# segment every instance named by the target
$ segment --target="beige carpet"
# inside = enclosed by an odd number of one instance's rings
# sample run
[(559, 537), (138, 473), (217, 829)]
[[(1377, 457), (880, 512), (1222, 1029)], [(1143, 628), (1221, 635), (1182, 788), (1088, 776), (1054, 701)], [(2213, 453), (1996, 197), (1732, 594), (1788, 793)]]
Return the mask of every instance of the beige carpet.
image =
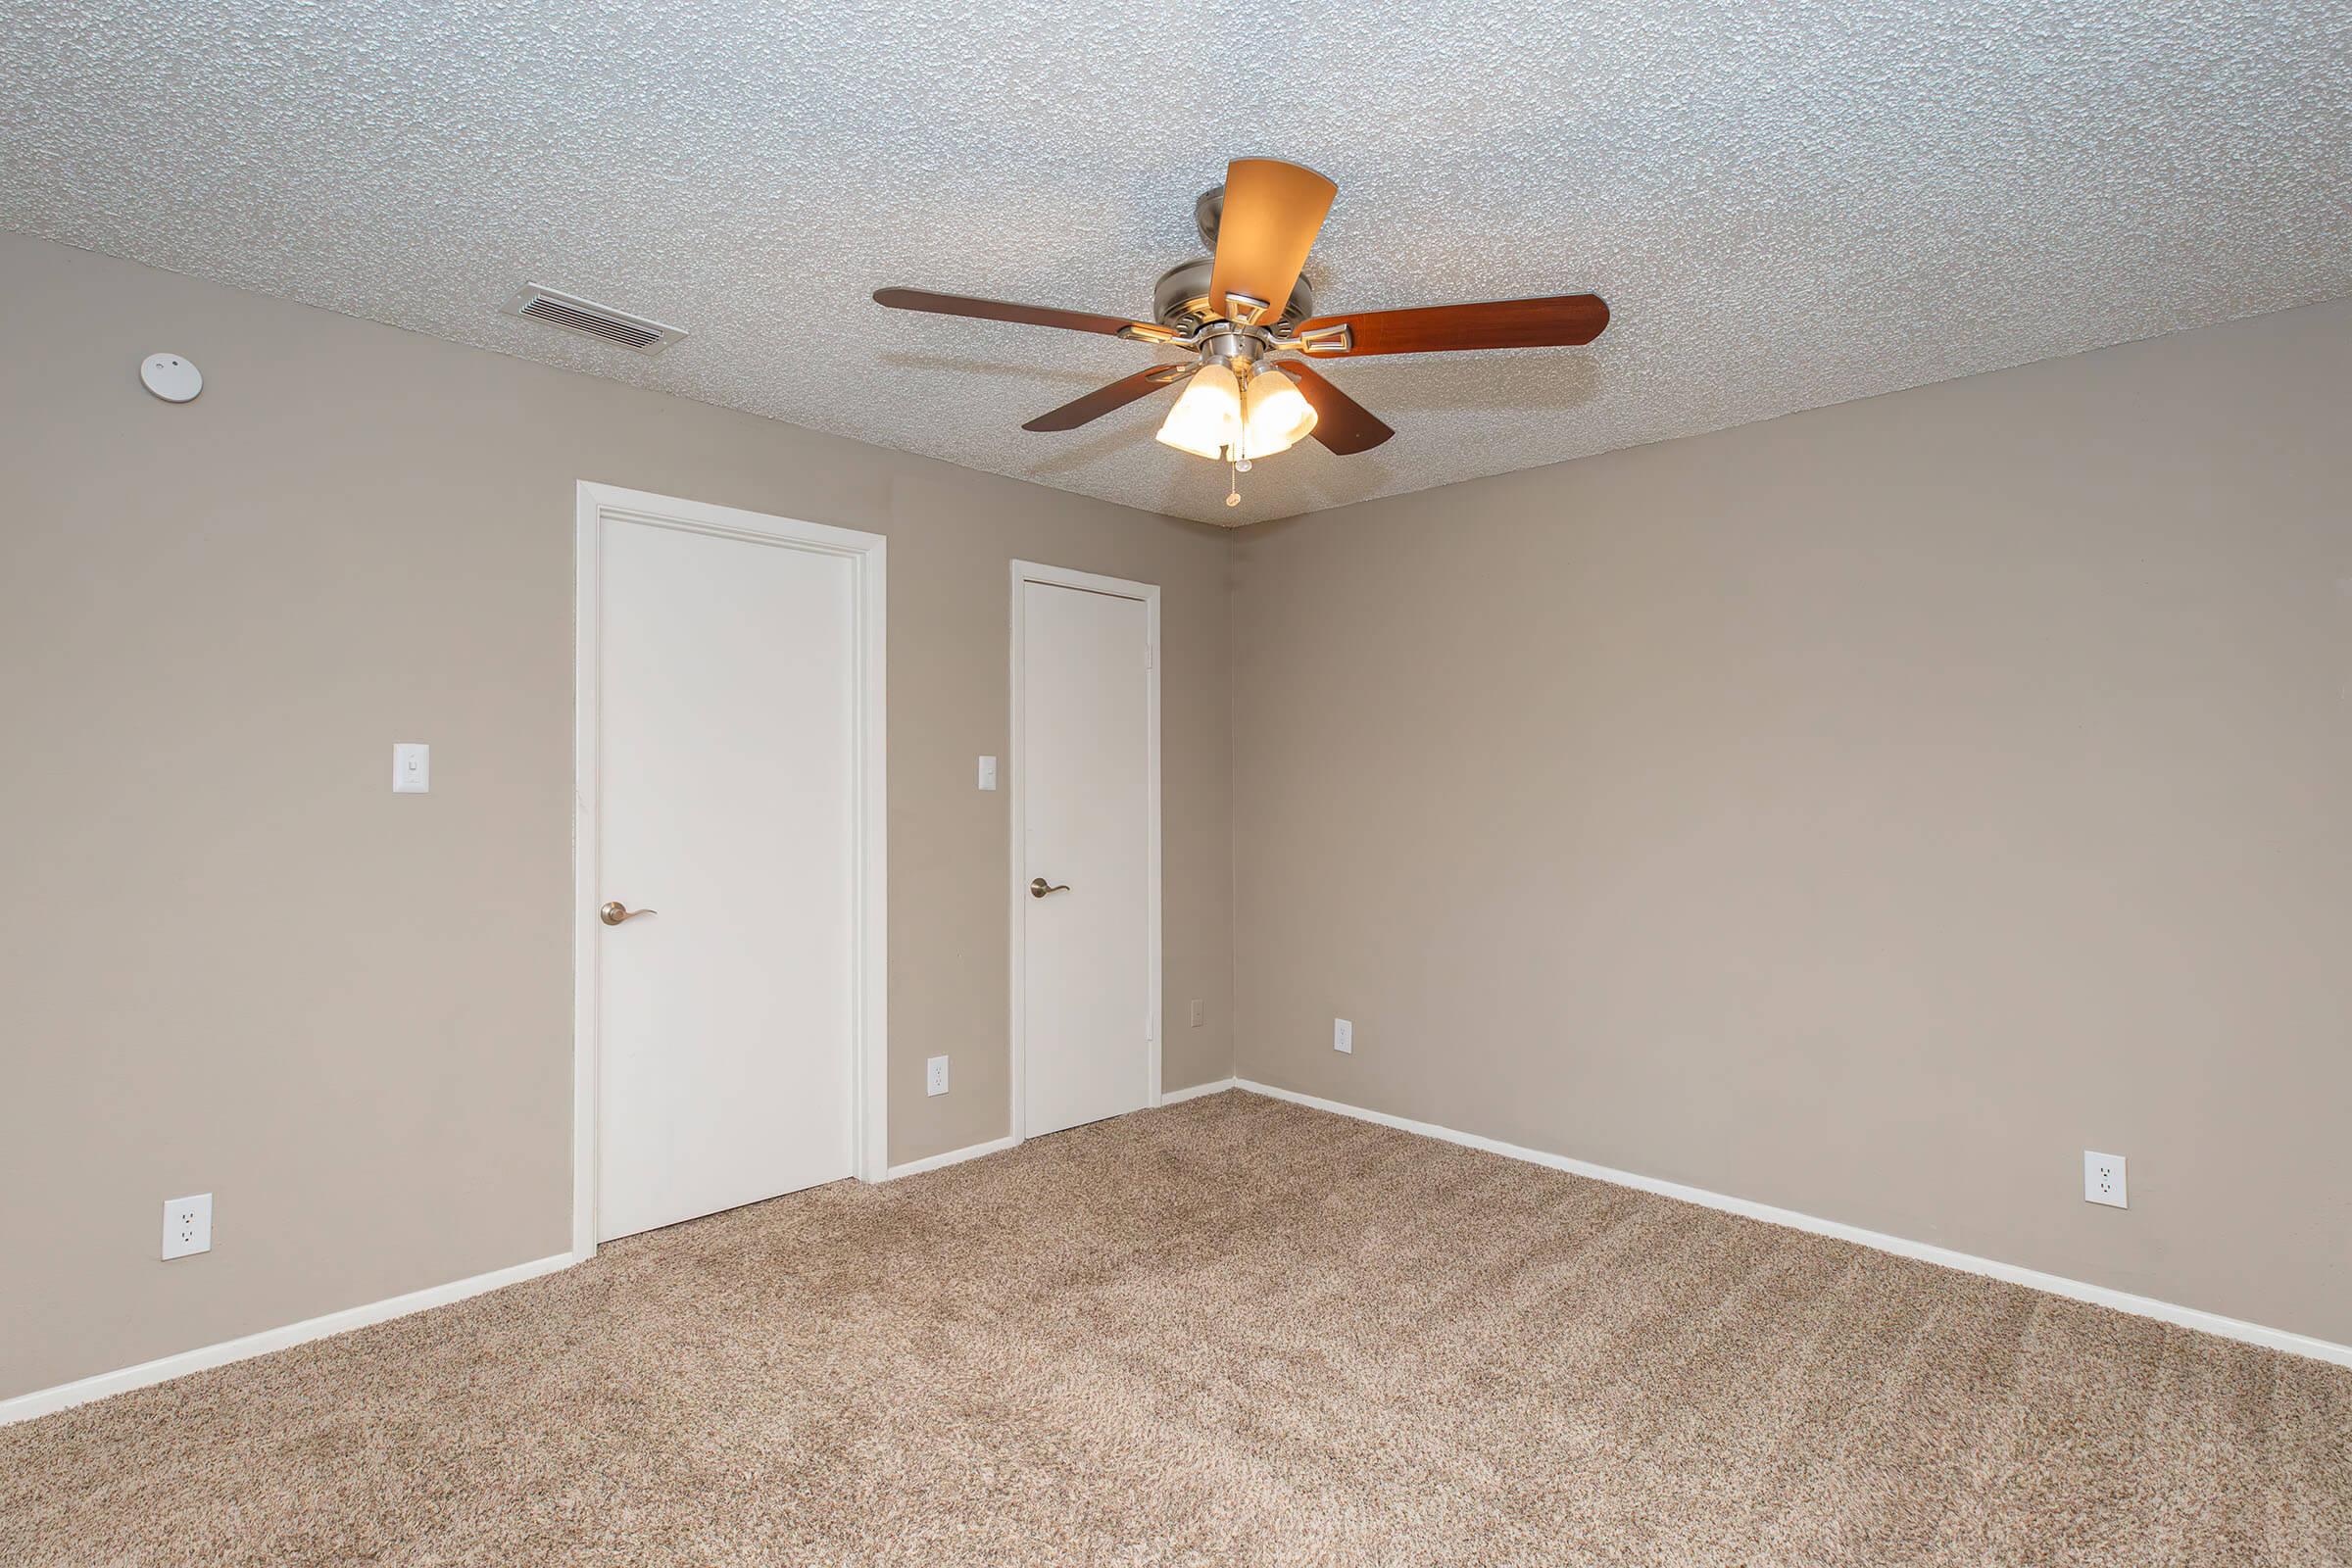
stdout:
[(1040, 1140), (1009, 1153), (874, 1190), (846, 1183), (611, 1246), (590, 1265), (473, 1300), (0, 1431), (0, 1562), (14, 1564), (1685, 1564), (2352, 1563), (2352, 1373), (1237, 1093)]

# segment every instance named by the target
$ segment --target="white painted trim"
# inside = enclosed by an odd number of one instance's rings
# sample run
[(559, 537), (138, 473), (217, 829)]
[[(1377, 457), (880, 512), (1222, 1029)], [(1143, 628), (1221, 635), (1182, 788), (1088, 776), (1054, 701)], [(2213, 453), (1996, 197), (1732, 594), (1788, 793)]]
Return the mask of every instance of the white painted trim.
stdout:
[(1235, 1078), (1230, 1077), (1205, 1083), (1162, 1092), (1159, 1102), (1163, 1105), (1168, 1105), (1232, 1090), (1240, 1086)]
[(1009, 1135), (978, 1144), (892, 1166), (886, 1171), (885, 1180), (892, 1181), (943, 1168), (1009, 1150), (1021, 1141)]
[(0, 1425), (35, 1418), (81, 1403), (450, 1303), (564, 1269), (578, 1260), (570, 1253), (562, 1253), (231, 1340), (0, 1400)]
[(854, 993), (851, 1134), (854, 1172), (863, 1181), (884, 1180), (887, 1154), (887, 540), (880, 535), (582, 481), (577, 484), (575, 550), (575, 673), (573, 1255), (591, 1257), (597, 1248), (597, 1033), (598, 851), (602, 523), (611, 517), (846, 557), (854, 566), (858, 588), (857, 745), (858, 777), (853, 783), (858, 855), (855, 890), (853, 959), (858, 978)]
[(1621, 1170), (1237, 1077), (1233, 1087), (1278, 1100), (1801, 1231), (1843, 1240), (1893, 1254), (2020, 1285), (2069, 1298), (2322, 1361), (2352, 1367), (2352, 1347), (1874, 1231), (1775, 1206)]
[(1014, 559), (1010, 564), (1009, 724), (1006, 759), (1010, 771), (1009, 964), (1010, 1141), (1017, 1144), (1026, 1138), (1025, 905), (1027, 876), (1024, 809), (1025, 766), (1023, 734), (1024, 636), (1021, 587), (1032, 582), (1138, 600), (1146, 606), (1148, 661), (1147, 894), (1148, 947), (1146, 1108), (1161, 1104), (1163, 978), (1161, 783), (1161, 686), (1160, 587)]
[[(892, 1180), (923, 1173), (1007, 1151), (1018, 1146), (1024, 1140), (1007, 1136), (889, 1167), (885, 1179)], [(1163, 1092), (1159, 1103), (1166, 1105), (1228, 1091), (1237, 1087), (1237, 1081), (1231, 1077), (1211, 1082)]]
[[(893, 1180), (946, 1167), (1009, 1150), (1018, 1146), (1023, 1139), (1007, 1136), (889, 1167), (885, 1179)], [(1159, 1102), (1162, 1106), (1232, 1090), (1237, 1087), (1237, 1081), (1231, 1077), (1211, 1082), (1163, 1092)]]

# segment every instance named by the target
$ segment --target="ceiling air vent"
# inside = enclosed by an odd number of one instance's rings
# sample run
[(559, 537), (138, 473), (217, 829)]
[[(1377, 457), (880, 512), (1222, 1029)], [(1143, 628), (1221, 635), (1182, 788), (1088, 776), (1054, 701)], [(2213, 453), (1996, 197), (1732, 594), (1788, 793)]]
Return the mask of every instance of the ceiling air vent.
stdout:
[(507, 304), (506, 312), (594, 336), (649, 356), (656, 354), (687, 335), (683, 330), (620, 312), (566, 293), (528, 284)]

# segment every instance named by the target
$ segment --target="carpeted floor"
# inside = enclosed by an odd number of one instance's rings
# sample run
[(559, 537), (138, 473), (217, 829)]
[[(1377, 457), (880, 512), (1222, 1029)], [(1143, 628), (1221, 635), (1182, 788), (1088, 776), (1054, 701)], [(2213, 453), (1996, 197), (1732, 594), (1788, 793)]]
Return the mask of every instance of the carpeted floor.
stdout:
[(613, 1245), (586, 1266), (448, 1307), (0, 1431), (0, 1563), (17, 1564), (2337, 1564), (2352, 1562), (2352, 1373), (1239, 1093), (1097, 1125), (878, 1190), (845, 1183)]

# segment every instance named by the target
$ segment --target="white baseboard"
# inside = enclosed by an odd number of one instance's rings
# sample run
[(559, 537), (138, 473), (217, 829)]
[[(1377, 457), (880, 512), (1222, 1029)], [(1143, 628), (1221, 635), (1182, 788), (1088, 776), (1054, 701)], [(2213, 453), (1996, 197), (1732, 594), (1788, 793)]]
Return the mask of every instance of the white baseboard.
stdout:
[[(1555, 1169), (1815, 1234), (2282, 1351), (2352, 1367), (2352, 1347), (1740, 1199), (1237, 1077), (1163, 1093), (1162, 1105), (1237, 1089)], [(569, 1267), (575, 1255), (565, 1252), (0, 1400), (0, 1426), (30, 1419), (80, 1403), (460, 1300)], [(1018, 1140), (1006, 1137), (890, 1167), (886, 1179), (919, 1174), (1013, 1148)]]
[[(943, 1168), (1017, 1147), (1022, 1140), (1007, 1136), (1001, 1138), (888, 1167), (882, 1179), (889, 1181)], [(1163, 1092), (1159, 1101), (1162, 1106), (1236, 1088), (1236, 1080), (1230, 1077), (1208, 1083)]]
[(1174, 1090), (1164, 1090), (1159, 1100), (1162, 1106), (1171, 1105), (1195, 1099), (1229, 1091), (1237, 1087), (1237, 1080), (1231, 1077)]
[(574, 1255), (565, 1252), (347, 1309), (0, 1400), (0, 1426), (29, 1419), (88, 1401), (449, 1303), (561, 1270), (573, 1264)]
[(1232, 1087), (1322, 1110), (1778, 1225), (1842, 1240), (1890, 1253), (2007, 1282), (2289, 1353), (2352, 1367), (2352, 1347), (1983, 1257), (1770, 1205), (1616, 1169), (1237, 1077)]
[(888, 1167), (884, 1176), (885, 1182), (939, 1169), (1014, 1148), (1021, 1141), (1007, 1136)]

